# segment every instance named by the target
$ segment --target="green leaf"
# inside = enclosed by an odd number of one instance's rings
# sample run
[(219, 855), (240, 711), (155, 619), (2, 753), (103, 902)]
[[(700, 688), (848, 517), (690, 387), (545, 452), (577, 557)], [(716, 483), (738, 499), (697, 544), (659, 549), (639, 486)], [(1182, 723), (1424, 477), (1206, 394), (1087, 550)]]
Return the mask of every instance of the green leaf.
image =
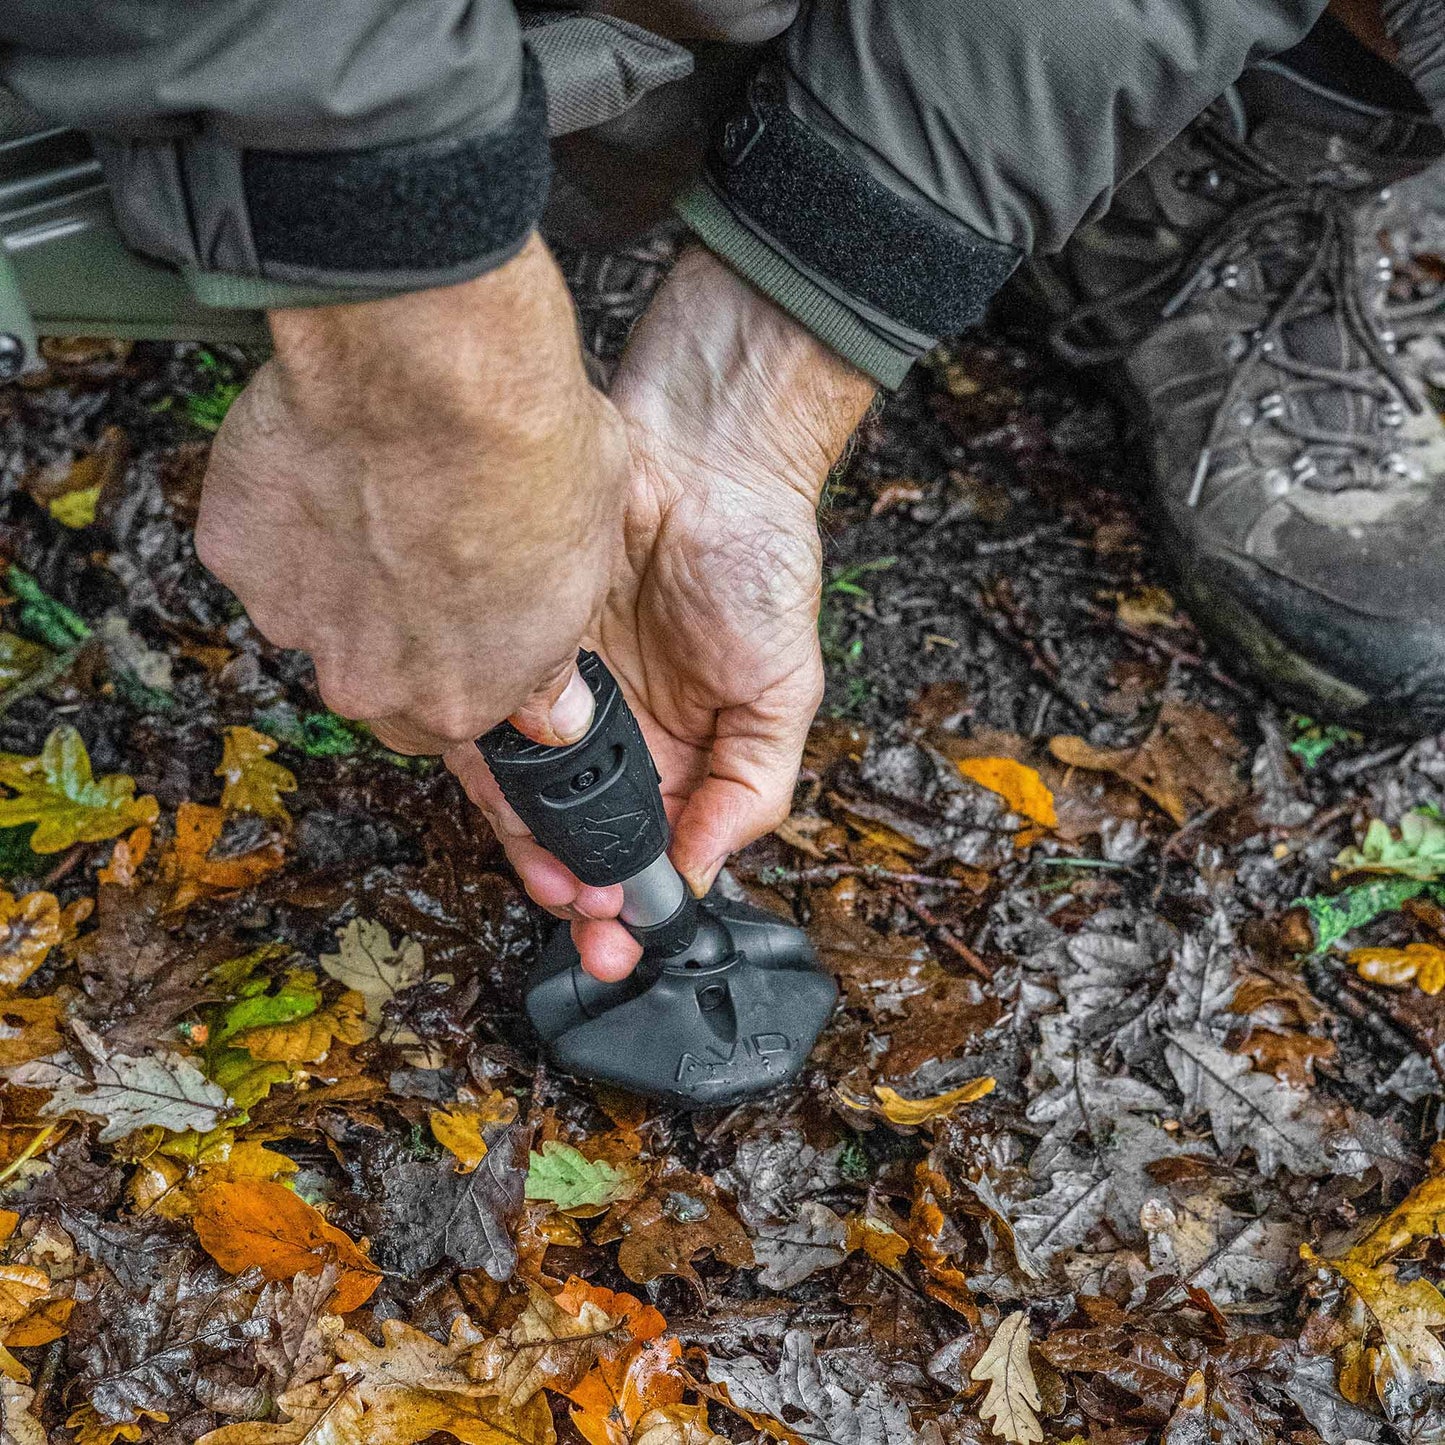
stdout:
[(18, 618), (21, 628), (34, 638), (59, 651), (68, 651), (92, 636), (92, 629), (79, 615), (49, 595), (32, 575), (12, 563), (6, 572), (6, 586), (20, 604)]
[(244, 1048), (207, 1048), (205, 1074), (227, 1093), (238, 1109), (246, 1111), (265, 1098), (276, 1085), (289, 1082), (294, 1071), (285, 1063), (255, 1060)]
[(248, 1029), (290, 1023), (311, 1016), (321, 1004), (321, 994), (314, 973), (306, 970), (291, 970), (276, 986), (274, 992), (268, 991), (272, 981), (265, 978), (253, 978), (241, 986), (238, 999), (223, 1010), (212, 1034), (218, 1045)]
[(1306, 769), (1313, 769), (1337, 743), (1360, 740), (1360, 733), (1336, 724), (1321, 724), (1306, 716), (1296, 715), (1290, 721), (1297, 734), (1288, 746), (1289, 751), (1301, 760)]
[(559, 1210), (603, 1206), (634, 1196), (641, 1186), (640, 1172), (601, 1161), (589, 1161), (576, 1148), (552, 1139), (544, 1143), (541, 1152), (531, 1152), (526, 1183), (526, 1199), (552, 1202)]
[(1292, 906), (1303, 907), (1312, 919), (1316, 940), (1315, 955), (1324, 952), (1354, 929), (1361, 927), (1383, 914), (1398, 910), (1406, 901), (1426, 891), (1427, 885), (1421, 881), (1404, 878), (1375, 879), (1352, 887), (1336, 895), (1297, 899)]
[(74, 726), (60, 725), (49, 734), (38, 758), (0, 752), (0, 781), (13, 795), (0, 799), (0, 828), (37, 824), (28, 845), (38, 855), (59, 852), (78, 842), (105, 841), (137, 825), (155, 823), (159, 810), (154, 796), (135, 797), (133, 778), (120, 774), (95, 779), (83, 740)]
[(1371, 819), (1360, 847), (1347, 847), (1336, 858), (1337, 865), (1346, 870), (1397, 874), (1424, 882), (1433, 881), (1445, 875), (1445, 822), (1426, 809), (1418, 808), (1405, 814), (1401, 820), (1398, 839), (1381, 819)]
[(0, 689), (7, 688), (33, 674), (52, 656), (51, 652), (41, 645), (30, 641), (12, 632), (0, 632)]

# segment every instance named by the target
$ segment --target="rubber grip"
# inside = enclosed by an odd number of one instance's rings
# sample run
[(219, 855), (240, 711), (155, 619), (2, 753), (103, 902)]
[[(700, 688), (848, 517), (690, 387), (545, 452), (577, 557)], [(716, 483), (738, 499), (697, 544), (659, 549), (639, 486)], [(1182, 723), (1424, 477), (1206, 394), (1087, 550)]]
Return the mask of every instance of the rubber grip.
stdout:
[(670, 839), (657, 771), (638, 726), (613, 676), (595, 653), (581, 651), (577, 667), (596, 699), (594, 717), (587, 733), (574, 744), (552, 748), (530, 740), (509, 723), (499, 724), (476, 742), (505, 797), (544, 848), (568, 866), (582, 882), (596, 887), (619, 883), (639, 873), (664, 852)]

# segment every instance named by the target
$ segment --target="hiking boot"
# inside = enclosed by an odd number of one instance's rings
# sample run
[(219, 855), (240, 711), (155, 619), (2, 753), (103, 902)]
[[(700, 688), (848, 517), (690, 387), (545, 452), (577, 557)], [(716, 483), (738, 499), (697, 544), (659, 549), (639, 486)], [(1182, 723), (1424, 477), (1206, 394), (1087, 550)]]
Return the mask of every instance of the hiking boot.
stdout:
[(1194, 619), (1223, 650), (1249, 665), (1273, 692), (1303, 712), (1413, 735), (1445, 727), (1445, 424), (1428, 398), (1427, 372), (1439, 368), (1438, 332), (1445, 330), (1445, 292), (1424, 273), (1404, 286), (1386, 249), (1392, 226), (1404, 223), (1391, 187), (1428, 167), (1445, 149), (1445, 139), (1425, 114), (1367, 105), (1280, 61), (1262, 63), (1117, 194), (1107, 215), (1079, 231), (1062, 254), (1032, 262), (1025, 283), (1052, 313), (1054, 350), (1072, 365), (1108, 366), (1139, 420), (1150, 511)]

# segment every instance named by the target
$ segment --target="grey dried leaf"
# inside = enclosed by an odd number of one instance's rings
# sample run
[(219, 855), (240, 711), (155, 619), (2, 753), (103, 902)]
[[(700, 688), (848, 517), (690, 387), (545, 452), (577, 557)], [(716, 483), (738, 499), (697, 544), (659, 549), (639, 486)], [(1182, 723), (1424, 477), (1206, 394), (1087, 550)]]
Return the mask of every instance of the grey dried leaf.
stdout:
[(1294, 1403), (1327, 1445), (1344, 1445), (1353, 1440), (1377, 1441), (1383, 1433), (1385, 1421), (1375, 1414), (1352, 1404), (1341, 1395), (1335, 1383), (1336, 1367), (1332, 1357), (1301, 1353), (1295, 1357), (1292, 1372), (1283, 1384), (1283, 1391)]
[(1268, 1177), (1283, 1167), (1300, 1176), (1315, 1177), (1338, 1171), (1342, 1156), (1337, 1144), (1327, 1142), (1325, 1135), (1329, 1122), (1312, 1098), (1268, 1074), (1254, 1071), (1246, 1057), (1228, 1052), (1198, 1031), (1178, 1030), (1167, 1033), (1166, 1061), (1183, 1095), (1187, 1115), (1207, 1114), (1222, 1156), (1232, 1162), (1245, 1147), (1253, 1148), (1262, 1173)]
[(1222, 911), (1216, 911), (1204, 931), (1185, 937), (1173, 954), (1163, 1007), (1163, 1022), (1169, 1029), (1199, 1029), (1226, 1009), (1236, 990), (1234, 962), (1235, 941), (1232, 928)]
[(794, 1220), (782, 1223), (770, 1223), (757, 1226), (752, 1232), (755, 1260), (763, 1267), (758, 1276), (758, 1283), (769, 1290), (786, 1291), (819, 1271), (836, 1267), (847, 1257), (845, 1221), (831, 1209), (814, 1200), (801, 1205)]
[(1054, 1174), (1052, 1184), (1047, 1192), (1014, 1207), (1010, 1220), (1015, 1235), (1016, 1247), (1027, 1252), (1028, 1260), (1020, 1255), (1020, 1264), (1035, 1276), (1044, 1273), (1057, 1253), (1080, 1245), (1103, 1217), (1109, 1202), (1111, 1183), (1107, 1175), (1062, 1169)]
[(744, 1355), (730, 1360), (713, 1357), (708, 1362), (709, 1379), (727, 1385), (732, 1400), (744, 1409), (785, 1421), (796, 1434), (813, 1445), (919, 1445), (906, 1406), (888, 1393), (879, 1382), (866, 1380), (852, 1365), (828, 1355), (817, 1356), (811, 1337), (801, 1330), (790, 1330), (784, 1337), (780, 1362), (775, 1372), (759, 1357)]
[(749, 1135), (739, 1143), (733, 1164), (715, 1175), (716, 1182), (736, 1196), (740, 1218), (750, 1226), (790, 1218), (801, 1201), (844, 1183), (838, 1166), (841, 1144), (822, 1152), (808, 1143), (797, 1127), (772, 1129)]
[(479, 1166), (468, 1174), (456, 1173), (450, 1155), (429, 1162), (408, 1160), (388, 1168), (381, 1179), (372, 1252), (381, 1267), (408, 1275), (418, 1274), (445, 1259), (462, 1269), (481, 1269), (499, 1282), (510, 1278), (518, 1262), (513, 1232), (523, 1204), (526, 1172), (516, 1163), (519, 1150), (525, 1154), (525, 1127), (514, 1124), (489, 1128), (482, 1136), (489, 1150)]
[(1043, 1060), (1057, 1082), (1030, 1102), (1025, 1111), (1028, 1121), (1051, 1126), (1030, 1160), (1030, 1171), (1036, 1178), (1047, 1177), (1060, 1151), (1082, 1130), (1095, 1142), (1108, 1135), (1116, 1121), (1133, 1112), (1166, 1114), (1172, 1105), (1158, 1089), (1125, 1073), (1107, 1073), (1088, 1054), (1081, 1056), (1047, 1057)]
[(1217, 1304), (1234, 1303), (1251, 1294), (1275, 1296), (1286, 1276), (1296, 1268), (1304, 1230), (1292, 1222), (1240, 1216), (1213, 1194), (1197, 1192), (1169, 1201), (1159, 1198), (1149, 1200), (1141, 1212), (1141, 1223), (1149, 1237), (1149, 1263), (1155, 1270), (1179, 1276), (1181, 1283), (1206, 1289)]

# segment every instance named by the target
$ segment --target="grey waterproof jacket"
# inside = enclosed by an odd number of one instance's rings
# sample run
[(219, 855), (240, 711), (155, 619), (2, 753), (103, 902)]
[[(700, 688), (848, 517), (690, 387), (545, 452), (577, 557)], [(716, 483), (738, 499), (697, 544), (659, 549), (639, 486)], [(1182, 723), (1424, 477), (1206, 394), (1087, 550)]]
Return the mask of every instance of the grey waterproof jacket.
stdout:
[[(1258, 57), (1287, 48), (1307, 34), (1325, 0), (614, 0), (561, 11), (503, 0), (4, 0), (0, 7), (0, 83), (46, 119), (90, 132), (106, 170), (120, 227), (131, 247), (198, 275), (229, 279), (229, 299), (279, 305), (294, 285), (354, 296), (452, 283), (512, 257), (544, 213), (553, 164), (581, 156), (593, 210), (625, 198), (638, 170), (674, 177), (678, 207), (700, 237), (842, 353), (888, 384), (936, 339), (971, 323), (1026, 249), (1059, 247), (1081, 221), (1105, 208), (1115, 185), (1159, 150)], [(1445, 105), (1445, 0), (1386, 0), (1424, 92)], [(591, 132), (611, 136), (611, 169), (587, 149)], [(698, 89), (693, 65), (717, 79)]]

